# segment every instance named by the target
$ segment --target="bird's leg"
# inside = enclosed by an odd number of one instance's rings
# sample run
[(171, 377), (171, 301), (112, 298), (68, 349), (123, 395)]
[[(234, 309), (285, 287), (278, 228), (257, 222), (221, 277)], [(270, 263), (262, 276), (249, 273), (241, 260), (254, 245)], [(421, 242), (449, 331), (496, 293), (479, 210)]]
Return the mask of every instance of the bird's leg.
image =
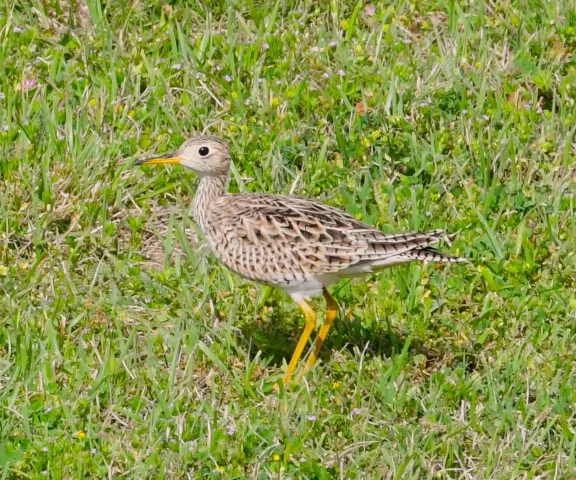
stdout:
[(288, 367), (287, 374), (284, 380), (284, 385), (288, 384), (297, 366), (299, 360), (311, 334), (316, 325), (317, 315), (313, 308), (304, 300), (298, 304), (305, 316), (305, 326), (294, 352)]
[(334, 321), (337, 317), (339, 308), (338, 304), (334, 298), (330, 294), (326, 288), (323, 288), (323, 294), (327, 304), (325, 321), (322, 326), (316, 339), (314, 352), (311, 353), (306, 363), (305, 372), (312, 367), (316, 360), (326, 337)]

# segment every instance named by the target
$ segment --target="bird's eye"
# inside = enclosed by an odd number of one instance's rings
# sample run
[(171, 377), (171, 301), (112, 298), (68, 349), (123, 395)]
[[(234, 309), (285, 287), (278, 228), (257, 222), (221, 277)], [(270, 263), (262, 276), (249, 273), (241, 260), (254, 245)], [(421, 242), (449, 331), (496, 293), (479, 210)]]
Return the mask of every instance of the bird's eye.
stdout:
[(203, 146), (199, 148), (198, 153), (201, 155), (199, 156), (206, 157), (209, 153), (209, 148), (205, 146)]

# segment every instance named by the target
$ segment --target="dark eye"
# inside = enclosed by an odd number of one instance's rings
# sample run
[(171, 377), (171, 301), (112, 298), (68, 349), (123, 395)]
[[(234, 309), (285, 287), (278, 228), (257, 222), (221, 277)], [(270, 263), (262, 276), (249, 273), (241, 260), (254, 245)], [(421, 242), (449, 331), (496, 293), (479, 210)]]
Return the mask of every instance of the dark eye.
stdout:
[(204, 146), (203, 146), (199, 148), (198, 153), (203, 157), (207, 156), (209, 153), (210, 152), (208, 147)]

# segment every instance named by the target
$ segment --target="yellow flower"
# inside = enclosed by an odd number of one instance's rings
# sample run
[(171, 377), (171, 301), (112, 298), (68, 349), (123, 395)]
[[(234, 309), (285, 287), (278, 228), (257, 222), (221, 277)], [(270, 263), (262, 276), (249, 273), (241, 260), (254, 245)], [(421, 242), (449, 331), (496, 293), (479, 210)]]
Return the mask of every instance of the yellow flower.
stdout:
[(95, 107), (97, 102), (96, 103), (96, 99), (92, 98), (91, 98), (88, 103), (90, 107)]
[(217, 466), (215, 470), (220, 473), (224, 473), (225, 471), (225, 467), (223, 466)]
[(0, 276), (5, 276), (7, 275), (9, 270), (7, 266), (3, 265), (0, 265)]
[(332, 387), (333, 389), (337, 389), (340, 388), (340, 382), (336, 381), (334, 383), (333, 381)]
[(274, 462), (275, 461), (279, 461), (280, 460), (280, 456), (277, 454), (276, 453), (273, 457)]
[(80, 439), (82, 439), (86, 438), (86, 433), (82, 431), (81, 431), (77, 433), (77, 437)]

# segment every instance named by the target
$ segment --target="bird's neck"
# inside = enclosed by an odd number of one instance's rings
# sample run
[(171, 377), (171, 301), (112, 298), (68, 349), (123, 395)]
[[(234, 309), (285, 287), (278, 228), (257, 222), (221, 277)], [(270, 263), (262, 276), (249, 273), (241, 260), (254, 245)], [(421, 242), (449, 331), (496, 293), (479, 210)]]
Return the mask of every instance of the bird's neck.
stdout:
[(202, 231), (205, 231), (206, 223), (206, 218), (217, 199), (224, 195), (227, 178), (227, 175), (221, 175), (217, 176), (205, 176), (201, 177), (194, 200), (193, 209), (193, 216), (196, 222), (200, 227)]

